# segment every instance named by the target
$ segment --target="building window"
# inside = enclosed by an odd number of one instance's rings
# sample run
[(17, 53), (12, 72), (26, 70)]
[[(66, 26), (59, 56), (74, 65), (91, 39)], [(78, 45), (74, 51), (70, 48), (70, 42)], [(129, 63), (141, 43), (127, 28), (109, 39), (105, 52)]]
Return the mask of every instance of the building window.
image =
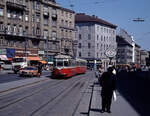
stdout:
[(88, 57), (91, 55), (89, 51), (88, 53)]
[(26, 0), (26, 4), (25, 2), (26, 8), (29, 8), (29, 4), (28, 0)]
[(36, 14), (36, 22), (38, 22), (39, 24), (40, 20), (40, 14)]
[(56, 20), (52, 20), (52, 26), (56, 26)]
[(44, 14), (47, 15), (48, 15), (48, 10), (49, 12), (48, 6), (44, 6), (43, 11), (44, 9)]
[(56, 15), (56, 9), (53, 8), (52, 11), (52, 15)]
[(20, 11), (19, 13), (18, 16), (19, 14), (19, 18), (21, 21), (23, 16), (21, 12)]
[(99, 35), (97, 35), (97, 41), (99, 39)]
[(99, 47), (99, 43), (97, 43), (97, 50)]
[(91, 43), (88, 43), (88, 47), (90, 50), (91, 46)]
[(22, 26), (20, 24), (19, 29), (19, 35), (22, 36), (23, 30)]
[(88, 35), (88, 39), (90, 40), (91, 39), (91, 35), (89, 33)]
[(79, 57), (81, 57), (81, 52), (79, 52)]
[(31, 1), (32, 9), (35, 9), (34, 0)]
[(25, 27), (25, 33), (23, 34), (28, 35), (28, 27)]
[(44, 18), (44, 25), (48, 25), (48, 18)]
[(16, 18), (17, 16), (17, 15), (16, 11), (13, 11), (13, 18)]
[(32, 22), (35, 22), (35, 15), (33, 13), (32, 18)]
[(11, 12), (8, 8), (7, 13), (7, 17), (10, 18), (11, 16)]
[(44, 33), (44, 39), (47, 39), (48, 35), (48, 30), (44, 30), (43, 35)]
[(16, 30), (16, 25), (14, 25), (13, 28), (13, 34), (16, 35), (17, 29)]
[(3, 15), (4, 9), (2, 8), (0, 8), (0, 16), (3, 16), (4, 14)]
[(23, 0), (18, 0), (18, 2), (19, 4), (23, 4)]
[(36, 9), (39, 10), (40, 10), (40, 2), (37, 1), (36, 5)]
[(29, 21), (29, 13), (27, 11), (25, 14), (25, 21)]
[(32, 35), (35, 35), (35, 30), (33, 26), (32, 29)]
[(40, 35), (40, 28), (37, 28), (36, 31), (36, 35)]
[(80, 42), (78, 48), (81, 48), (81, 44)]
[(0, 22), (0, 31), (3, 31), (4, 26), (3, 28), (3, 22)]
[(7, 26), (7, 33), (10, 34), (11, 32), (11, 27), (9, 23)]
[(80, 33), (79, 35), (79, 39), (82, 39), (82, 35)]
[(52, 34), (52, 40), (56, 40), (57, 35), (56, 31), (53, 31)]

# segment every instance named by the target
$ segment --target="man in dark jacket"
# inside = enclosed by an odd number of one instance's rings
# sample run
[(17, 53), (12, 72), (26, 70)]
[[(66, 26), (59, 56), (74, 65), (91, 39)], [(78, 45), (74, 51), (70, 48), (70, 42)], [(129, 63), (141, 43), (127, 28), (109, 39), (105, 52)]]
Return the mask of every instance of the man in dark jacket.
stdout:
[(100, 84), (102, 87), (101, 93), (102, 101), (102, 113), (106, 111), (106, 112), (111, 113), (110, 109), (111, 107), (111, 102), (113, 93), (113, 89), (114, 91), (116, 87), (116, 78), (114, 74), (112, 73), (113, 69), (114, 68), (110, 67), (107, 69), (107, 72), (104, 72), (101, 77), (100, 80)]
[(43, 67), (42, 63), (39, 63), (38, 68), (39, 78), (42, 73), (42, 67)]

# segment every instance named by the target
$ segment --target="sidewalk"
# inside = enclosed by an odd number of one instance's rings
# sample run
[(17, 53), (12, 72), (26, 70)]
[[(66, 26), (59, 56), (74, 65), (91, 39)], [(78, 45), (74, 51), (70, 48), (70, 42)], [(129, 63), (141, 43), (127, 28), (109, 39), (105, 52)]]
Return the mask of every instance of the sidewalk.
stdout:
[(106, 113), (108, 112), (101, 113), (101, 96), (100, 91), (101, 93), (101, 87), (99, 86), (99, 82), (98, 84), (96, 79), (95, 81), (93, 91), (91, 106), (90, 107), (89, 116), (140, 116), (127, 101), (117, 92), (117, 101), (112, 101), (111, 110), (112, 113)]

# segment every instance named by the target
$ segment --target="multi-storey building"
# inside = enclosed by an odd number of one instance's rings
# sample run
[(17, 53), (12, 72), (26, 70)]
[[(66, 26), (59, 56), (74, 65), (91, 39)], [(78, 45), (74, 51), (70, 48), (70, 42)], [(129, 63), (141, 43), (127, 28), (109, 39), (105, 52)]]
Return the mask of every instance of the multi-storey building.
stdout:
[(136, 43), (133, 38), (133, 36), (130, 36), (125, 30), (121, 29), (119, 35), (117, 35), (116, 39), (117, 37), (117, 64), (136, 64), (138, 67), (140, 64), (140, 46), (137, 44)]
[(141, 66), (146, 66), (147, 64), (147, 62), (146, 62), (149, 58), (149, 52), (145, 50), (141, 50), (141, 55), (140, 53), (141, 61)]
[(1, 49), (10, 48), (15, 50), (13, 51), (15, 51), (13, 56), (38, 56), (45, 57), (49, 58), (58, 53), (73, 55), (72, 46), (74, 39), (75, 34), (74, 31), (74, 11), (64, 8), (63, 8), (56, 3), (55, 0), (1, 0), (0, 3), (0, 47)]
[[(76, 28), (76, 37), (75, 37), (78, 42), (76, 56), (79, 57), (86, 59), (87, 59), (89, 66), (93, 68), (95, 63), (96, 65), (98, 61), (99, 62), (102, 63), (105, 69), (106, 69), (109, 64), (110, 60), (109, 59), (105, 54), (106, 50), (111, 48), (116, 50), (117, 46), (116, 41), (116, 26), (108, 22), (101, 19), (96, 16), (90, 16), (83, 13), (79, 13), (81, 14), (76, 14), (75, 20)], [(112, 61), (113, 64), (115, 64), (116, 60), (115, 61), (115, 57)]]
[(132, 51), (132, 47), (131, 42), (130, 44), (127, 40), (126, 42), (126, 39), (121, 36), (117, 35), (116, 39), (117, 41), (117, 52), (116, 63), (119, 64), (130, 64), (132, 61), (132, 56), (133, 52)]

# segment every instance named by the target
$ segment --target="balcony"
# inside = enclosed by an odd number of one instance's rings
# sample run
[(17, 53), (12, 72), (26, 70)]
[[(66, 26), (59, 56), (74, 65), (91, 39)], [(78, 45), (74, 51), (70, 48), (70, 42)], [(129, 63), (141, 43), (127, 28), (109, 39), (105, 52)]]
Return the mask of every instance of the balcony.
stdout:
[(44, 10), (43, 14), (45, 17), (49, 17), (49, 12), (45, 11)]
[(8, 1), (7, 0), (6, 4), (8, 8), (12, 9), (21, 10), (25, 10), (25, 5), (12, 2)]
[(57, 14), (52, 14), (52, 18), (56, 20), (57, 20)]

